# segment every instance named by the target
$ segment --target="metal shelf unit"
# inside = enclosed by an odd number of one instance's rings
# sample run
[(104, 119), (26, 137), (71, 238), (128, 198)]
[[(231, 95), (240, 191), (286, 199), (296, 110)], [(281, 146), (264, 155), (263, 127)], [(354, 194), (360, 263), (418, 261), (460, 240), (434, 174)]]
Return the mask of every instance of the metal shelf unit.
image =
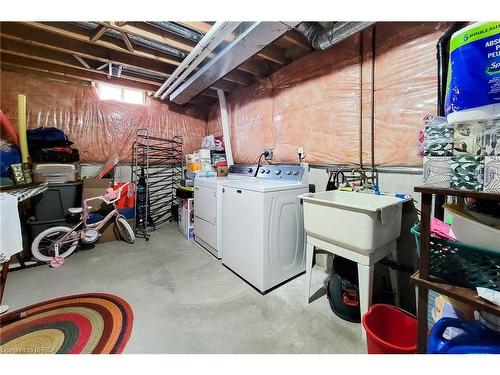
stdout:
[[(182, 176), (183, 166), (182, 137), (176, 136), (171, 139), (167, 139), (151, 136), (148, 129), (138, 129), (132, 151), (132, 165), (131, 180), (135, 184), (136, 197), (134, 230), (137, 236), (149, 240), (151, 232), (161, 228), (174, 220), (172, 213), (172, 207), (176, 202), (176, 188), (180, 186), (180, 180)], [(145, 182), (145, 192), (143, 201), (139, 203), (137, 193), (139, 180), (143, 175)]]

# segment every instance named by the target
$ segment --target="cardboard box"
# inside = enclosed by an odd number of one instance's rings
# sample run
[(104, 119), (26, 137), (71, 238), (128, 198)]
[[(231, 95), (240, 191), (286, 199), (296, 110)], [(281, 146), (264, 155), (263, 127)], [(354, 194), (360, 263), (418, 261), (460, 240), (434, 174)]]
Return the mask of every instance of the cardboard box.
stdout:
[(485, 145), (482, 139), (482, 135), (486, 129), (486, 122), (468, 122), (466, 123), (461, 123), (456, 125), (454, 134), (453, 155), (457, 156), (464, 155), (481, 156), (486, 154)]
[(424, 156), (423, 169), (423, 184), (427, 186), (436, 187), (449, 188), (450, 186), (452, 175), (451, 165), (452, 157), (436, 156), (437, 157), (429, 156)]
[(477, 137), (477, 142), (485, 151), (486, 156), (500, 156), (500, 120), (493, 120), (488, 122), (488, 125), (485, 130), (480, 133)]
[(452, 175), (450, 187), (454, 189), (480, 191), (483, 189), (484, 169), (484, 156), (464, 155), (452, 156), (451, 168), (452, 170)]
[[(101, 234), (97, 242), (98, 243), (102, 243), (117, 240), (121, 240), (121, 238), (116, 227), (116, 225), (114, 219), (108, 222), (102, 229), (100, 233), (102, 233)], [(127, 219), (128, 224), (133, 228), (134, 226), (134, 219)]]
[(448, 124), (443, 124), (439, 126), (425, 126), (424, 155), (431, 156), (453, 156), (454, 127)]
[[(105, 194), (107, 188), (111, 186), (112, 180), (107, 178), (98, 179), (94, 178), (87, 178), (83, 180), (82, 200), (88, 199), (94, 197), (101, 196)], [(93, 212), (99, 211), (99, 209), (103, 208), (107, 205), (104, 201), (95, 200), (88, 203), (92, 207), (90, 211)]]
[(228, 174), (228, 167), (218, 167), (216, 168), (217, 174), (217, 176), (222, 177), (227, 176)]
[(500, 156), (485, 156), (484, 177), (484, 191), (494, 193), (500, 193)]
[(185, 237), (191, 240), (194, 239), (194, 198), (183, 199), (179, 199), (178, 214), (178, 228), (180, 232), (184, 234)]

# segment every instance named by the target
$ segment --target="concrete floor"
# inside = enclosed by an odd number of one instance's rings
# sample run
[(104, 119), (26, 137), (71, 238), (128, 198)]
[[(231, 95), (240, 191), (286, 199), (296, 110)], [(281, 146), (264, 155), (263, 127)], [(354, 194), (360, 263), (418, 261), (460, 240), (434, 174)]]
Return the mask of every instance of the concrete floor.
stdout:
[[(149, 243), (140, 238), (132, 245), (116, 241), (98, 245), (93, 249), (79, 252), (71, 256), (61, 268), (55, 269), (44, 266), (10, 273), (3, 302), (9, 304), (12, 310), (45, 300), (71, 294), (91, 292), (109, 292), (124, 298), (132, 307), (134, 314), (134, 327), (125, 353), (366, 353), (365, 345), (361, 338), (361, 326), (341, 320), (331, 312), (325, 295), (305, 305), (305, 275), (298, 277), (263, 296), (226, 268), (220, 262), (193, 241), (186, 240), (173, 225), (153, 233)], [(317, 267), (313, 273), (313, 290), (319, 289), (328, 275), (325, 269)]]

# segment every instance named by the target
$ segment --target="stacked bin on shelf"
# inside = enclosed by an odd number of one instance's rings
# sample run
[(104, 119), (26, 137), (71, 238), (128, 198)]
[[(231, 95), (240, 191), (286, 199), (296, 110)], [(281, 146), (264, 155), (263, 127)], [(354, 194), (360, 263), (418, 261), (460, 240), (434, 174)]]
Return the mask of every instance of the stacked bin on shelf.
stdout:
[(424, 171), (424, 186), (459, 189), (477, 191), (500, 192), (500, 138), (500, 120), (475, 121), (453, 124), (447, 123), (445, 118), (428, 116), (425, 120), (424, 161), (423, 167)]

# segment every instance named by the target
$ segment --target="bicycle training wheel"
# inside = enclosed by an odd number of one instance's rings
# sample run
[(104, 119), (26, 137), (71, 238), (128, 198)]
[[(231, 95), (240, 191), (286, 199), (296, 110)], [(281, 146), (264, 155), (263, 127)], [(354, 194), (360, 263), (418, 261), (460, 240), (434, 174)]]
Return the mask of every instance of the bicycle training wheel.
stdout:
[[(57, 226), (48, 229), (40, 233), (34, 240), (31, 247), (32, 255), (38, 260), (44, 262), (49, 262), (56, 256), (54, 246), (57, 240), (67, 233), (71, 231), (71, 228), (62, 226)], [(60, 244), (59, 251), (59, 256), (65, 258), (74, 252), (78, 244), (78, 239), (75, 239), (74, 241), (62, 244)]]

